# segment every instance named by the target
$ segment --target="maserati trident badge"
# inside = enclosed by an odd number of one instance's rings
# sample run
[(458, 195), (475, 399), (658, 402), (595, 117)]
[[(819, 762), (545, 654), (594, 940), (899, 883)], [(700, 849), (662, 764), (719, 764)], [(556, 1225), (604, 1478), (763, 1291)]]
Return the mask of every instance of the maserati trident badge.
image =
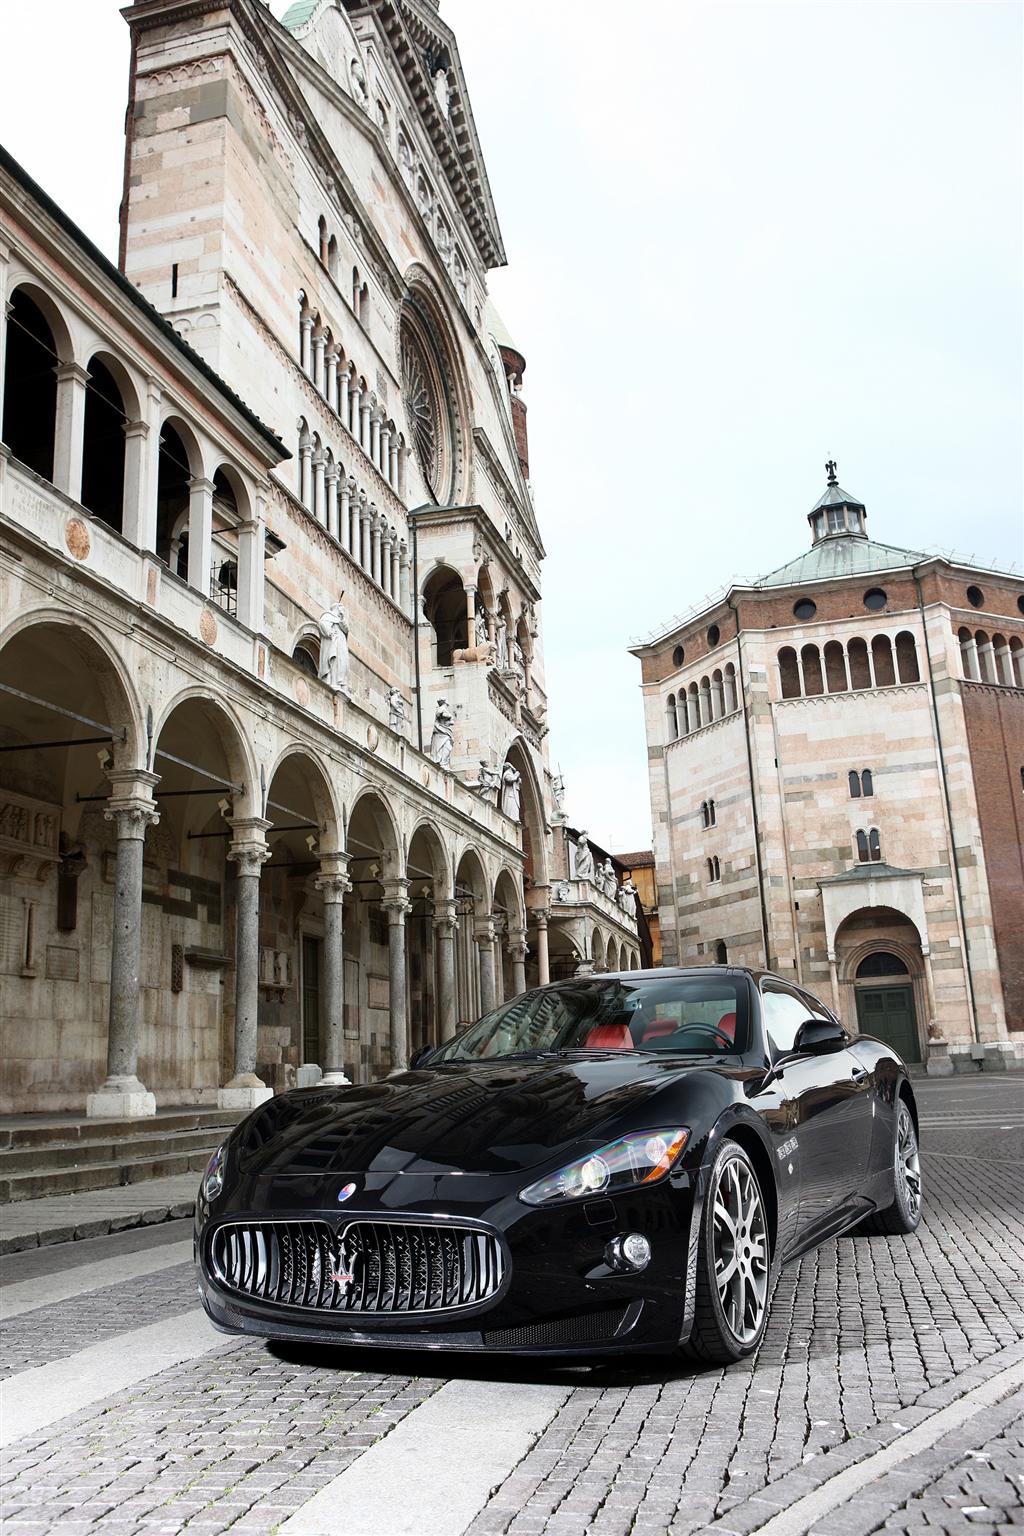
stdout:
[(348, 1182), (339, 1192), (337, 1198), (339, 1202), (344, 1202), (350, 1198), (355, 1192), (357, 1187), (354, 1182)]

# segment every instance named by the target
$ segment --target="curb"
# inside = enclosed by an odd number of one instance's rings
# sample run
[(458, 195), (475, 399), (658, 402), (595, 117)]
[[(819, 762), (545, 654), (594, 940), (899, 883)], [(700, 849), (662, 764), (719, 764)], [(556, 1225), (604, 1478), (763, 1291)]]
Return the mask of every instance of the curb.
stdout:
[(36, 1248), (102, 1236), (139, 1227), (159, 1224), (166, 1221), (188, 1219), (194, 1214), (195, 1204), (193, 1200), (162, 1205), (135, 1212), (120, 1213), (104, 1217), (94, 1217), (76, 1224), (67, 1223), (45, 1227), (35, 1231), (0, 1237), (0, 1257)]

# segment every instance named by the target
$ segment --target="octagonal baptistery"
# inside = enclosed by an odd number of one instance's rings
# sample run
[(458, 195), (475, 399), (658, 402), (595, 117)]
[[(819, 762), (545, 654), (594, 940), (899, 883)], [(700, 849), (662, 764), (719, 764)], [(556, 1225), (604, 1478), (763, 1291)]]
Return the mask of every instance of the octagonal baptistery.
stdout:
[(1021, 792), (1024, 754), (1024, 586), (1019, 576), (876, 541), (868, 535), (866, 504), (842, 487), (830, 460), (825, 490), (808, 514), (811, 548), (756, 582), (734, 585), (717, 602), (632, 650), (642, 665), (663, 952), (666, 963), (695, 964), (716, 960), (769, 967), (830, 998), (849, 1028), (889, 1039), (906, 1058), (943, 1070), (950, 1054), (982, 1042), (996, 1062), (1018, 1060), (1024, 1040), (1024, 935), (1015, 915), (1024, 909), (1024, 875), (1016, 853), (1024, 838)]

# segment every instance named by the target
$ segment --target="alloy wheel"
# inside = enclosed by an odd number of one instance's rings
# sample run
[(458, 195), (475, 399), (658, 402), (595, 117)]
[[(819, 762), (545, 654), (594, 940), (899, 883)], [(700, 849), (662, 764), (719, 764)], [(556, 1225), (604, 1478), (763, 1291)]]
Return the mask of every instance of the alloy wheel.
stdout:
[(745, 1158), (734, 1156), (723, 1164), (713, 1195), (713, 1250), (715, 1281), (723, 1314), (730, 1330), (739, 1343), (749, 1344), (756, 1339), (764, 1317), (767, 1297), (770, 1259), (764, 1204), (756, 1178)]
[(920, 1210), (922, 1201), (922, 1182), (920, 1168), (918, 1143), (912, 1117), (905, 1100), (901, 1099), (899, 1104), (895, 1156), (895, 1174), (897, 1185), (910, 1218), (916, 1219)]

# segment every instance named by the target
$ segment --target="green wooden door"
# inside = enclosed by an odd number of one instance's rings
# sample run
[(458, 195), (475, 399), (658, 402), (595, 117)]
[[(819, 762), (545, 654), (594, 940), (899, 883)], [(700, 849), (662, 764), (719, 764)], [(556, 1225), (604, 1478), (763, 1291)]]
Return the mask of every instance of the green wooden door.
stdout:
[(858, 1023), (860, 1031), (892, 1046), (907, 1063), (918, 1063), (921, 1059), (912, 986), (892, 986), (887, 987), (857, 988), (856, 995)]

